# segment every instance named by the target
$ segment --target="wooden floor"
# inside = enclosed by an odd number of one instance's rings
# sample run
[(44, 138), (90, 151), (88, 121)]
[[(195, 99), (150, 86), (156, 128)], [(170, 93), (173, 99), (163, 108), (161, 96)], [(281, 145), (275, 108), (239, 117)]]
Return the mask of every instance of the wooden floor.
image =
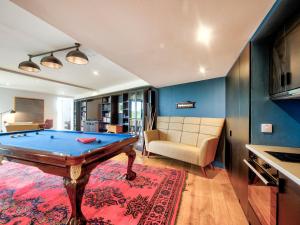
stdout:
[[(152, 156), (148, 159), (147, 157), (142, 157), (140, 153), (138, 152), (135, 163), (138, 163), (151, 166), (169, 168), (182, 169), (187, 171), (187, 177), (186, 186), (183, 192), (176, 225), (248, 225), (248, 223), (239, 204), (238, 200), (235, 195), (227, 174), (223, 169), (216, 168), (215, 170), (208, 169), (208, 178), (203, 177), (199, 170), (199, 167), (175, 160), (159, 156)], [(113, 159), (122, 161), (127, 160), (126, 154), (121, 154)]]

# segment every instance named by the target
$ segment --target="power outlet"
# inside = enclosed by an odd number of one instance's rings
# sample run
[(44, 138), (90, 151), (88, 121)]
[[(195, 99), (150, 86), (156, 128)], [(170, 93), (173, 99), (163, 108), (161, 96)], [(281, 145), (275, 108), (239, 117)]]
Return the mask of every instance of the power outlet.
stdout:
[(264, 133), (272, 133), (273, 131), (273, 129), (272, 124), (261, 124), (261, 132)]

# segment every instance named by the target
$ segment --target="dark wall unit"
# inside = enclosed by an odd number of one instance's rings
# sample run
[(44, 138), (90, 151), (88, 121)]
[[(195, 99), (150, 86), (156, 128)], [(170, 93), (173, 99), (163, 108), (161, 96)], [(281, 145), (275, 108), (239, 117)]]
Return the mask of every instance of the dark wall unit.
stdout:
[(248, 44), (243, 51), (229, 72), (226, 78), (226, 151), (225, 164), (230, 176), (231, 181), (237, 196), (245, 213), (247, 212), (248, 201), (247, 198), (248, 176), (248, 171), (247, 166), (243, 163), (243, 159), (247, 158), (248, 154), (248, 150), (244, 146), (250, 142), (249, 128), (250, 124), (250, 114), (249, 116), (250, 105), (250, 45)]
[(80, 101), (74, 101), (74, 123), (73, 121), (74, 130), (79, 131), (80, 129), (81, 118), (80, 117), (80, 103), (81, 105)]
[[(292, 62), (296, 57), (299, 61), (300, 51), (298, 37), (298, 30), (292, 29), (295, 32), (291, 38), (283, 42), (278, 39), (282, 34), (287, 35), (283, 30), (292, 21), (299, 21), (300, 15), (300, 1), (290, 0), (284, 1), (277, 1), (271, 11), (267, 16), (251, 40), (250, 44), (247, 45), (229, 72), (226, 78), (226, 169), (228, 170), (233, 187), (244, 211), (251, 223), (260, 225), (251, 207), (247, 208), (247, 183), (248, 173), (247, 169), (243, 163), (243, 159), (247, 158), (248, 152), (245, 148), (245, 144), (249, 143), (253, 144), (282, 146), (299, 147), (300, 143), (299, 135), (300, 133), (300, 101), (295, 99), (279, 100), (272, 95), (298, 87), (298, 74), (300, 74), (299, 63)], [(278, 204), (278, 225), (293, 224), (299, 224), (299, 198), (300, 194), (299, 190), (299, 186), (286, 177), (280, 174), (281, 179), (285, 180), (285, 185), (284, 190), (280, 190)], [(274, 55), (279, 54), (287, 64), (278, 69), (278, 64), (274, 75)], [(261, 124), (265, 123), (269, 123), (273, 125), (273, 133), (261, 133)], [(292, 70), (292, 74), (286, 74)]]
[(122, 118), (119, 119), (121, 123), (122, 120), (123, 127), (123, 131), (125, 132), (129, 132), (129, 104), (128, 93), (123, 93), (122, 96), (122, 111), (119, 107), (120, 113), (122, 112)]
[[(295, 21), (300, 18), (299, 12), (300, 6), (300, 1), (290, 0), (283, 1), (277, 1), (275, 5), (254, 36), (252, 40), (251, 54), (252, 74), (251, 83), (252, 81), (251, 94), (251, 144), (273, 145), (295, 147), (300, 147), (300, 141), (299, 135), (300, 131), (300, 99), (272, 100), (269, 94), (270, 83), (273, 83), (272, 88), (276, 86), (272, 76), (273, 44), (278, 37), (278, 35), (282, 30), (285, 25), (288, 26), (289, 21)], [(273, 124), (273, 133), (269, 134), (261, 133), (260, 131), (262, 123), (268, 123)], [(300, 51), (300, 47), (293, 49), (299, 51)]]
[(156, 97), (157, 97), (155, 89), (147, 87), (148, 88), (140, 88), (117, 92), (101, 96), (96, 96), (88, 98), (75, 100), (74, 105), (74, 130), (84, 130), (84, 123), (91, 120), (99, 122), (99, 132), (107, 132), (107, 125), (113, 124), (114, 125), (121, 125), (123, 128), (123, 132), (128, 132), (138, 134), (140, 138), (136, 145), (136, 149), (143, 150), (144, 145), (143, 132), (145, 128), (145, 117), (149, 111), (147, 105), (149, 102), (152, 106), (150, 110), (156, 111)]
[(87, 114), (87, 101), (85, 100), (83, 101), (81, 101), (80, 104), (80, 130), (83, 130), (84, 125), (84, 121), (85, 123), (87, 116), (86, 118)]
[(299, 223), (300, 211), (300, 192), (299, 185), (295, 183), (287, 177), (284, 175), (280, 173), (279, 176), (285, 182), (283, 190), (280, 191), (278, 201), (278, 225), (298, 225)]
[[(288, 90), (293, 90), (299, 86), (300, 82), (300, 69), (299, 65), (300, 49), (300, 29), (295, 29), (295, 24), (299, 23), (300, 19), (300, 1), (292, 0), (286, 0), (284, 1), (277, 1), (272, 9), (258, 29), (248, 45), (243, 51), (229, 72), (226, 79), (226, 167), (229, 173), (232, 184), (243, 209), (248, 218), (249, 222), (254, 225), (261, 225), (252, 208), (247, 205), (247, 191), (248, 172), (246, 167), (243, 163), (243, 159), (247, 158), (248, 152), (245, 148), (245, 144), (250, 143), (252, 144), (282, 146), (299, 147), (300, 143), (299, 135), (300, 133), (300, 101), (295, 99), (279, 100), (274, 94), (282, 93)], [(279, 177), (285, 181), (285, 186), (278, 195), (278, 225), (295, 224), (299, 223), (300, 194), (298, 185), (280, 173)], [(261, 133), (261, 124), (265, 123), (269, 123), (273, 125), (273, 133)], [(294, 24), (290, 31), (285, 30), (290, 24)], [(278, 64), (274, 65), (276, 59)], [(291, 37), (287, 38), (290, 33)]]
[(112, 95), (110, 96), (106, 96), (102, 97), (100, 103), (99, 107), (100, 115), (99, 119), (100, 127), (100, 131), (107, 131), (107, 125), (112, 124), (118, 124), (118, 96), (116, 95)]
[(300, 97), (300, 90), (297, 91), (296, 89), (300, 88), (300, 66), (299, 62), (300, 52), (300, 13), (294, 16), (286, 22), (279, 29), (274, 36), (270, 48), (270, 59), (271, 63), (270, 80), (270, 93), (272, 98), (276, 99), (276, 97), (284, 96), (287, 97), (294, 97), (289, 95), (289, 91), (294, 90), (294, 93), (299, 91), (299, 99)]

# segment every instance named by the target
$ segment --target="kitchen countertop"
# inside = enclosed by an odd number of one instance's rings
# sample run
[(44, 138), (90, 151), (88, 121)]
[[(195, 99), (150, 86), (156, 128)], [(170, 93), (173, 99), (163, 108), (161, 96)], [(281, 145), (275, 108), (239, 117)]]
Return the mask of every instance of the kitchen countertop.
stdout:
[(267, 153), (266, 152), (266, 151), (279, 152), (292, 153), (296, 153), (300, 154), (300, 148), (284, 147), (273, 146), (255, 145), (246, 145), (246, 148), (250, 150), (252, 152), (275, 168), (280, 172), (292, 180), (299, 185), (300, 185), (300, 163), (296, 163), (286, 162), (280, 160)]

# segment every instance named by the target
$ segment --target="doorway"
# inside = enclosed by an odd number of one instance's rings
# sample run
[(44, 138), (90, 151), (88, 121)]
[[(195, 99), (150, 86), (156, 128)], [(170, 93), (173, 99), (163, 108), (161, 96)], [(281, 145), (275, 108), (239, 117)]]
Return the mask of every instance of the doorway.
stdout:
[(73, 119), (74, 105), (74, 101), (72, 98), (58, 97), (57, 100), (57, 129), (60, 130), (73, 130)]

